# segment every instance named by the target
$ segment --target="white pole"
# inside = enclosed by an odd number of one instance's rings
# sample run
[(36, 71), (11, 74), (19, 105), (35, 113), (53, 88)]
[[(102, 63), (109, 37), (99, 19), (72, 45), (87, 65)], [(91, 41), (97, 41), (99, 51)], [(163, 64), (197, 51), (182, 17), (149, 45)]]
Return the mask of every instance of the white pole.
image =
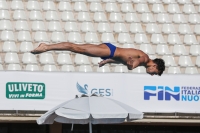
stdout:
[(73, 131), (73, 122), (72, 124), (71, 131)]
[(89, 126), (89, 133), (92, 133), (92, 126), (91, 121), (90, 119)]

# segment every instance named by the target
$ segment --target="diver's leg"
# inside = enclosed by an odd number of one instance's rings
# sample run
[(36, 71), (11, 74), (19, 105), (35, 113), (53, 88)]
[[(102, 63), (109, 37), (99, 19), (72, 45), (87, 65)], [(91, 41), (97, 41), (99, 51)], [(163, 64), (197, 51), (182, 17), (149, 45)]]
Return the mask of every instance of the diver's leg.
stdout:
[(89, 44), (75, 44), (67, 42), (61, 42), (63, 43), (52, 44), (48, 44), (42, 43), (35, 49), (31, 51), (31, 53), (36, 54), (42, 53), (47, 51), (56, 50), (60, 50), (65, 51), (63, 50), (71, 51), (75, 53), (83, 54), (88, 56), (95, 57), (106, 57), (110, 55), (110, 49), (104, 44), (97, 45)]

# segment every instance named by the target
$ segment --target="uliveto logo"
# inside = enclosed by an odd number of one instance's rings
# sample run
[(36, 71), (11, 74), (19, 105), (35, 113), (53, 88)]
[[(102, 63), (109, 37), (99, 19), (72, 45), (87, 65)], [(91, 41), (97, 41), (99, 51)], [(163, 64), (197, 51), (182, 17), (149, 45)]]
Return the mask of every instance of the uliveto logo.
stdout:
[(156, 97), (158, 101), (164, 101), (162, 100), (168, 101), (172, 100), (172, 99), (176, 101), (199, 101), (200, 99), (200, 87), (185, 86), (179, 87), (181, 86), (175, 86), (172, 88), (171, 88), (168, 86), (144, 86), (144, 100), (151, 100), (151, 98)]
[(91, 92), (89, 93), (88, 86), (86, 83), (83, 88), (81, 85), (79, 85), (78, 81), (76, 85), (78, 91), (83, 94), (93, 94), (93, 93), (100, 94), (104, 96), (112, 96), (113, 94), (113, 90), (109, 88), (93, 88), (89, 91)]
[(6, 83), (6, 97), (9, 99), (44, 99), (45, 97), (45, 84), (43, 83), (37, 83), (21, 82), (10, 82)]

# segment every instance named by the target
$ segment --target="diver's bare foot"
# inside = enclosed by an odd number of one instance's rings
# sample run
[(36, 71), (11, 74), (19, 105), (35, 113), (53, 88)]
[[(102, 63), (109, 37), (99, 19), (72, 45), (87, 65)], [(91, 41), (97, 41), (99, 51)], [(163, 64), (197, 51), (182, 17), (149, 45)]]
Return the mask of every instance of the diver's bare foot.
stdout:
[(38, 47), (30, 52), (33, 54), (39, 54), (47, 51), (47, 44), (43, 43), (40, 43)]

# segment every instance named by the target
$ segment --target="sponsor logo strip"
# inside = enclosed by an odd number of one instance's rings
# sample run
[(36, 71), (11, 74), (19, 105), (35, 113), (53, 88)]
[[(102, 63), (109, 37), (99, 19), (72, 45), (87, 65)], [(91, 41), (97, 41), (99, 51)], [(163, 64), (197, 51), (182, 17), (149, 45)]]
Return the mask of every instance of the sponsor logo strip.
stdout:
[(11, 99), (44, 99), (45, 97), (45, 84), (43, 83), (38, 83), (22, 82), (7, 82), (6, 85), (6, 98)]
[(167, 101), (171, 101), (172, 99), (178, 101), (189, 101), (187, 102), (194, 101), (200, 101), (200, 87), (196, 86), (185, 86), (179, 87), (181, 86), (175, 86), (172, 88), (171, 88), (167, 86), (144, 86), (144, 100), (151, 100), (152, 97), (157, 97), (157, 100), (160, 101), (164, 100)]

